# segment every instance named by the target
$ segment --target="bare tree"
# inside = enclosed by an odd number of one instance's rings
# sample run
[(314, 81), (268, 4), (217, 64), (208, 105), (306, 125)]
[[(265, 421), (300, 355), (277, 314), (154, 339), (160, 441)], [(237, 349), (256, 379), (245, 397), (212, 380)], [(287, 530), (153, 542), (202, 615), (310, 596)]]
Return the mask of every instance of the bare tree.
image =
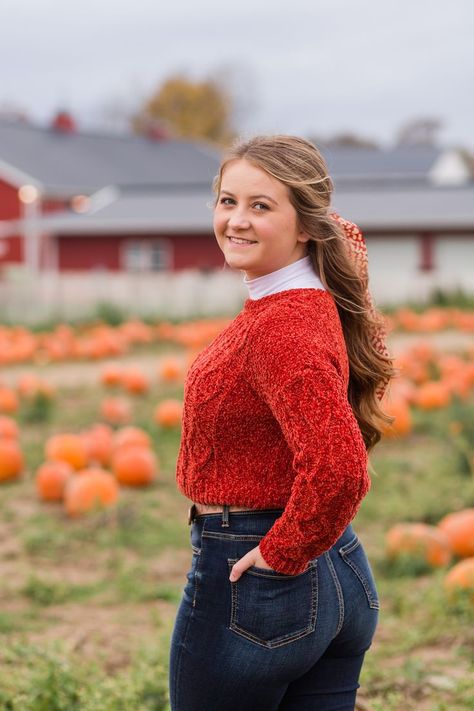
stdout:
[(440, 119), (432, 117), (420, 117), (409, 121), (402, 126), (398, 131), (396, 141), (396, 146), (428, 146), (432, 147), (438, 145), (438, 134), (443, 125)]

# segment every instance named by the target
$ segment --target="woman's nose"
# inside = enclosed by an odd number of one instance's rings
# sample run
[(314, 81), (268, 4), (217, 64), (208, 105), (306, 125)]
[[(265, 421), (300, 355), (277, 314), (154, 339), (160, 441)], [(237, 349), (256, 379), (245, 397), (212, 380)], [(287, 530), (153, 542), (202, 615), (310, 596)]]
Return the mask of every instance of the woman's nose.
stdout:
[(250, 225), (249, 219), (243, 211), (234, 210), (229, 218), (228, 223), (229, 227), (239, 229), (247, 229)]

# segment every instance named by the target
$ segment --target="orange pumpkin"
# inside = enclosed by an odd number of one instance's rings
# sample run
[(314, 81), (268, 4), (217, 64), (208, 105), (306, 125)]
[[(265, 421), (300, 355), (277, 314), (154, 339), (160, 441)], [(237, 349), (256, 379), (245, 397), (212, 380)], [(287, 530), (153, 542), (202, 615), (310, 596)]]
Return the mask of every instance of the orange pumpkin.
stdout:
[(109, 387), (117, 386), (121, 384), (123, 372), (123, 368), (115, 364), (110, 364), (103, 368), (100, 378), (102, 384)]
[(45, 450), (46, 459), (56, 461), (64, 461), (71, 465), (76, 470), (84, 468), (88, 462), (88, 455), (85, 443), (81, 435), (72, 433), (61, 433), (52, 436), (46, 441)]
[(81, 476), (73, 476), (67, 483), (65, 488), (64, 503), (66, 512), (70, 516), (77, 516), (98, 508), (104, 508), (112, 506), (116, 503), (119, 497), (119, 486), (114, 476), (109, 472), (99, 468), (88, 468), (77, 473)]
[(449, 405), (451, 397), (450, 390), (444, 381), (428, 381), (419, 386), (415, 395), (415, 404), (423, 410), (429, 410), (442, 408)]
[(170, 398), (162, 401), (157, 405), (154, 411), (153, 416), (154, 421), (164, 428), (171, 428), (181, 426), (183, 408), (183, 404), (182, 400)]
[(419, 318), (417, 314), (409, 308), (400, 308), (396, 313), (396, 320), (399, 325), (404, 329), (408, 331), (416, 331), (418, 328)]
[(449, 540), (452, 549), (459, 557), (469, 557), (474, 556), (474, 508), (467, 508), (462, 510), (448, 514), (438, 523), (438, 528), (445, 533)]
[(24, 462), (23, 454), (17, 441), (13, 439), (2, 439), (0, 442), (0, 482), (15, 479), (20, 475), (23, 468)]
[(387, 557), (391, 560), (396, 560), (405, 557), (417, 562), (425, 563), (433, 567), (440, 567), (449, 564), (452, 554), (447, 535), (436, 527), (421, 523), (400, 523), (393, 526), (386, 534), (386, 549)]
[(116, 449), (126, 446), (136, 446), (151, 447), (151, 437), (142, 429), (137, 427), (129, 426), (120, 429), (115, 434), (113, 442), (115, 450)]
[(134, 445), (119, 448), (115, 453), (112, 459), (112, 470), (120, 483), (132, 486), (141, 486), (150, 484), (154, 479), (158, 471), (158, 462), (156, 457), (152, 451), (146, 447)]
[(63, 461), (50, 461), (42, 464), (38, 469), (36, 473), (36, 486), (38, 495), (42, 500), (49, 501), (59, 501), (63, 500), (65, 487), (67, 482), (74, 473), (73, 468), (67, 463)]
[(0, 412), (10, 414), (15, 412), (18, 410), (19, 404), (18, 398), (14, 390), (6, 386), (0, 386)]
[(171, 340), (174, 338), (175, 326), (171, 322), (163, 321), (155, 325), (155, 333), (158, 338), (164, 340)]
[(183, 373), (183, 366), (177, 358), (170, 356), (161, 360), (158, 367), (158, 375), (160, 380), (164, 382), (175, 382), (181, 380)]
[(111, 427), (104, 423), (99, 423), (85, 431), (81, 435), (87, 451), (88, 461), (92, 463), (97, 463), (103, 466), (108, 466), (113, 450), (113, 431)]
[(122, 398), (105, 398), (101, 403), (100, 410), (101, 416), (108, 422), (112, 424), (119, 425), (125, 424), (131, 420), (131, 407), (129, 402)]
[(12, 439), (16, 440), (19, 436), (19, 429), (18, 425), (14, 419), (9, 417), (5, 415), (0, 415), (0, 438), (7, 439)]
[(143, 394), (149, 391), (150, 385), (148, 377), (141, 371), (137, 368), (129, 368), (123, 372), (122, 379), (123, 387), (132, 394)]
[(381, 427), (384, 437), (390, 437), (405, 436), (411, 432), (412, 426), (412, 421), (410, 408), (405, 398), (398, 396), (392, 397), (389, 400), (383, 403), (383, 410), (390, 416), (395, 417), (394, 423), (390, 424), (383, 423)]
[(470, 600), (474, 605), (474, 556), (461, 561), (452, 567), (446, 575), (444, 579), (444, 588), (447, 593), (452, 599), (456, 599), (459, 595), (465, 592), (470, 593)]

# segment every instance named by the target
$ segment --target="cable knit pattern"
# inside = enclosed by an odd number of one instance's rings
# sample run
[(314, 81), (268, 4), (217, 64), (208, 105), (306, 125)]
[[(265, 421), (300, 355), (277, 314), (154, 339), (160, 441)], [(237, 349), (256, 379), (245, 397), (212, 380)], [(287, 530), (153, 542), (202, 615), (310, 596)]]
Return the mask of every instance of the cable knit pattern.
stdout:
[(185, 383), (181, 442), (177, 463), (177, 484), (182, 493), (193, 501), (211, 504), (232, 504), (255, 508), (281, 508), (285, 510), (259, 543), (264, 560), (276, 571), (295, 575), (305, 569), (308, 561), (329, 549), (354, 517), (370, 485), (367, 469), (367, 454), (361, 433), (347, 398), (349, 370), (346, 348), (336, 304), (329, 292), (313, 288), (283, 290), (255, 300), (247, 299), (241, 312), (196, 358), (189, 369)]

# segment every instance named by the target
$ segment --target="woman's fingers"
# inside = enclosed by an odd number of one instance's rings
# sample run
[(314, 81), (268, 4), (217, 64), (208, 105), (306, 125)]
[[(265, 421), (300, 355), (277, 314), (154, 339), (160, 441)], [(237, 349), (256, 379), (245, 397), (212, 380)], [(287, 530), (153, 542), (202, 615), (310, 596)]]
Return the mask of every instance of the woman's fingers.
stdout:
[(232, 568), (229, 578), (231, 582), (236, 582), (249, 567), (254, 566), (271, 569), (266, 562), (261, 554), (258, 546), (257, 546), (240, 559)]

